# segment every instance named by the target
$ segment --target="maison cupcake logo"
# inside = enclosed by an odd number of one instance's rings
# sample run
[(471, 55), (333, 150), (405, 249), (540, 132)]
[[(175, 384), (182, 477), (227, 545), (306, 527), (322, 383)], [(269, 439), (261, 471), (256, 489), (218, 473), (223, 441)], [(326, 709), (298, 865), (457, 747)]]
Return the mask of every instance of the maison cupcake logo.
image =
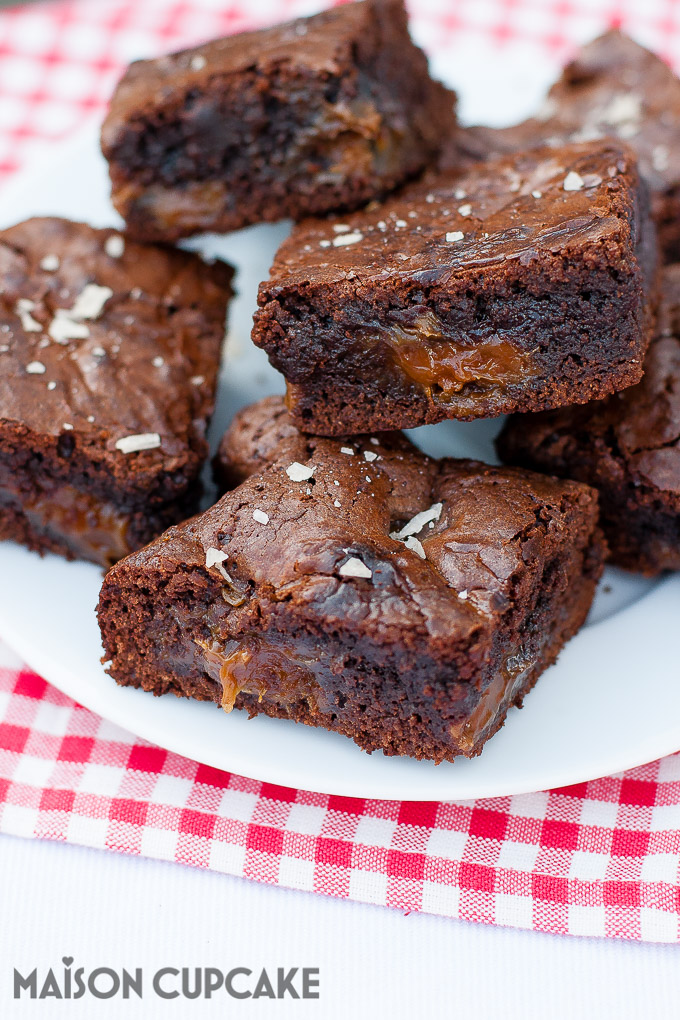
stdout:
[(147, 975), (140, 967), (132, 969), (99, 966), (91, 969), (76, 965), (73, 957), (63, 956), (60, 965), (41, 971), (38, 967), (26, 972), (13, 968), (13, 999), (64, 1000), (88, 997), (102, 1000), (143, 998), (148, 995), (165, 1000), (213, 998), (224, 997), (240, 1000), (279, 999), (320, 999), (319, 967), (284, 967), (252, 969), (243, 965), (224, 970), (216, 967), (188, 967), (164, 966)]

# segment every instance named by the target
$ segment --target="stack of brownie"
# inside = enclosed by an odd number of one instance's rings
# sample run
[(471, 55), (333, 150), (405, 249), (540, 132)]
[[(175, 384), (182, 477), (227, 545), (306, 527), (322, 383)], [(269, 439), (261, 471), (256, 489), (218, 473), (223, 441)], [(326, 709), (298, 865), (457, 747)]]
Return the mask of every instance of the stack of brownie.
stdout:
[[(102, 135), (115, 205), (127, 223), (123, 234), (55, 220), (34, 220), (0, 233), (4, 301), (0, 329), (0, 537), (107, 566), (98, 611), (108, 671), (118, 683), (321, 726), (350, 737), (362, 748), (440, 761), (477, 754), (585, 621), (605, 559), (649, 573), (680, 566), (680, 265), (659, 268), (659, 235), (663, 259), (680, 256), (680, 83), (658, 59), (615, 32), (596, 40), (565, 70), (541, 115), (505, 131), (457, 125), (454, 95), (429, 77), (425, 56), (411, 42), (402, 0), (364, 0), (268, 30), (223, 39), (161, 59), (133, 64), (116, 90)], [(287, 217), (297, 221), (259, 290), (252, 337), (286, 379), (287, 393), (238, 412), (212, 462), (222, 498), (196, 514), (232, 270), (166, 245), (202, 230), (223, 231)], [(425, 456), (398, 430), (449, 419), (471, 420), (510, 414), (497, 446), (507, 467)]]

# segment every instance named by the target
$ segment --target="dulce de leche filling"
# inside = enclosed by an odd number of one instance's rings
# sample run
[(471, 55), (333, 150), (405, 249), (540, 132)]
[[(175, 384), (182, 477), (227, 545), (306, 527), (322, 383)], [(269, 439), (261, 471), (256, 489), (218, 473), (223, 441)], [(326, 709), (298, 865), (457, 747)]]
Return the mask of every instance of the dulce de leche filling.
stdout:
[(412, 327), (394, 324), (388, 329), (381, 330), (381, 338), (389, 344), (396, 362), (406, 376), (426, 389), (432, 399), (446, 402), (470, 384), (478, 384), (484, 389), (501, 387), (522, 381), (532, 370), (531, 355), (518, 349), (509, 341), (496, 336), (483, 340), (465, 343), (445, 338), (443, 326), (432, 312), (426, 311), (417, 319)]
[(509, 708), (535, 664), (534, 658), (528, 655), (521, 649), (520, 652), (505, 659), (496, 675), (481, 695), (477, 704), (471, 713), (464, 719), (450, 727), (451, 734), (464, 754), (472, 751), (477, 743), (483, 738), (487, 730), (491, 729), (500, 714)]
[(241, 692), (257, 696), (260, 701), (266, 696), (279, 702), (288, 703), (304, 699), (314, 704), (320, 704), (322, 691), (317, 678), (322, 670), (321, 664), (315, 660), (273, 644), (258, 636), (250, 636), (241, 641), (230, 641), (223, 645), (215, 640), (209, 642), (197, 641), (204, 654), (206, 672), (222, 685), (221, 707), (228, 713), (232, 711), (237, 697)]
[(68, 484), (54, 484), (25, 492), (5, 479), (0, 485), (0, 508), (4, 506), (20, 511), (34, 531), (63, 544), (76, 556), (109, 567), (130, 552), (127, 534), (129, 520), (127, 515), (114, 506)]

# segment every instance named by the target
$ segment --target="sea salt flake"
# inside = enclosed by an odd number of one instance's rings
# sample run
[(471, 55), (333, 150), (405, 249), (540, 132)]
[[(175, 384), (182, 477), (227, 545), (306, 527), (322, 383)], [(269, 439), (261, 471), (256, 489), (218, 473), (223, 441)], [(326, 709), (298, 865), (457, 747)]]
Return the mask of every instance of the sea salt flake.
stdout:
[(146, 433), (126, 436), (117, 440), (114, 447), (125, 454), (153, 449), (161, 446), (161, 439), (159, 433)]
[(29, 374), (44, 374), (46, 370), (45, 366), (42, 362), (36, 361), (32, 361), (26, 365), (26, 372)]
[(407, 537), (418, 534), (429, 522), (439, 520), (444, 505), (440, 502), (432, 505), (429, 509), (422, 511), (417, 514), (398, 532), (392, 535), (399, 541), (404, 541)]
[(468, 599), (469, 594), (467, 589), (464, 589), (458, 593), (458, 598), (464, 601)]
[(21, 326), (25, 332), (42, 332), (42, 325), (32, 317), (31, 312), (35, 310), (35, 303), (28, 299), (19, 299), (16, 304), (15, 311), (21, 322)]
[(378, 459), (378, 454), (374, 453), (376, 452), (366, 450), (363, 454), (365, 461), (372, 462)]
[(456, 200), (461, 200), (467, 197), (465, 192), (462, 188), (457, 188), (454, 192), (454, 196)]
[(47, 385), (47, 390), (52, 391), (56, 388), (56, 384), (57, 385), (55, 381), (49, 381)]
[(358, 231), (350, 233), (344, 234), (335, 237), (332, 242), (334, 246), (344, 246), (354, 244), (360, 242), (363, 238), (363, 234)]
[(426, 556), (424, 548), (421, 542), (417, 538), (410, 536), (405, 540), (404, 544), (407, 548), (415, 553), (420, 559), (426, 559)]
[(63, 423), (62, 428), (67, 431), (72, 431), (74, 426), (70, 423)]
[(199, 386), (203, 384), (205, 380), (203, 376), (198, 375), (198, 376), (191, 377), (190, 381), (192, 385)]
[(460, 206), (457, 210), (460, 216), (466, 217), (470, 216), (472, 211), (472, 206), (468, 203)]
[(331, 245), (331, 241), (329, 240), (324, 239), (319, 242), (319, 245), (324, 248), (330, 247)]
[(583, 176), (583, 180), (585, 188), (588, 189), (599, 186), (602, 182), (602, 176), (592, 173)]
[(95, 356), (100, 358), (105, 356), (106, 352), (104, 348), (100, 346), (96, 346), (92, 348), (92, 354)]
[(71, 318), (69, 313), (62, 309), (57, 309), (54, 318), (48, 328), (48, 334), (55, 342), (63, 344), (72, 339), (87, 339), (90, 335), (88, 326), (83, 323), (75, 321)]
[(207, 61), (205, 57), (199, 54), (193, 56), (190, 63), (191, 69), (195, 71), (199, 71), (203, 69), (206, 65)]
[(339, 575), (347, 577), (352, 577), (370, 579), (372, 576), (372, 571), (357, 557), (350, 557), (339, 569)]
[(265, 525), (269, 523), (269, 518), (268, 514), (263, 511), (259, 509), (255, 509), (252, 515), (254, 520), (257, 522)]
[(584, 181), (580, 174), (574, 171), (570, 171), (565, 178), (563, 184), (563, 189), (568, 192), (579, 191), (584, 187)]
[(163, 366), (165, 362), (163, 356), (157, 356), (152, 359), (152, 365), (157, 368), (159, 368)]
[(105, 304), (113, 295), (112, 289), (106, 286), (100, 286), (96, 284), (87, 284), (77, 298), (72, 308), (68, 313), (70, 318), (77, 320), (88, 319), (93, 320), (98, 318), (101, 314)]
[(536, 199), (538, 199), (542, 197), (542, 192), (539, 190), (535, 190), (530, 194)]
[(341, 447), (340, 450), (341, 453), (350, 456), (354, 456), (355, 452), (353, 448), (347, 447)]
[(350, 232), (350, 225), (340, 223), (333, 225), (333, 229), (335, 233), (340, 234), (346, 233)]
[(60, 266), (60, 260), (58, 256), (54, 254), (48, 254), (40, 261), (40, 268), (47, 272), (54, 272), (58, 270)]
[(448, 243), (452, 243), (462, 241), (464, 237), (463, 232), (459, 231), (452, 231), (446, 233), (445, 238)]
[(341, 505), (340, 501), (336, 499), (334, 502), (334, 506), (337, 508), (340, 508), (341, 506)]
[(112, 258), (119, 258), (123, 255), (125, 247), (125, 243), (122, 236), (115, 234), (106, 239), (105, 246), (105, 251), (108, 256)]
[(223, 564), (228, 558), (228, 554), (214, 547), (209, 547), (206, 551), (205, 564), (207, 570), (215, 567), (225, 580), (231, 582), (231, 578), (224, 568)]
[(407, 223), (404, 219), (399, 219), (395, 221), (395, 226), (398, 228), (405, 228), (407, 227)]
[(293, 462), (290, 466), (286, 468), (286, 473), (292, 481), (299, 482), (310, 479), (313, 475), (315, 469), (306, 466), (298, 462)]

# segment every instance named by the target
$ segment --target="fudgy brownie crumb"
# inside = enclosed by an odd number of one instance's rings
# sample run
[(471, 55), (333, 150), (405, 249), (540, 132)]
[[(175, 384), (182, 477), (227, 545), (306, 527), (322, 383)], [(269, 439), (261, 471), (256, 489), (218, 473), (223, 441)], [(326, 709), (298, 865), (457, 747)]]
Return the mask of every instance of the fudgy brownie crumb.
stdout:
[(680, 569), (680, 265), (666, 266), (656, 335), (647, 354), (643, 379), (639, 384), (604, 400), (581, 407), (534, 415), (513, 416), (498, 439), (498, 452), (505, 462), (587, 482), (599, 490), (603, 526), (615, 564), (650, 575), (665, 570)]

